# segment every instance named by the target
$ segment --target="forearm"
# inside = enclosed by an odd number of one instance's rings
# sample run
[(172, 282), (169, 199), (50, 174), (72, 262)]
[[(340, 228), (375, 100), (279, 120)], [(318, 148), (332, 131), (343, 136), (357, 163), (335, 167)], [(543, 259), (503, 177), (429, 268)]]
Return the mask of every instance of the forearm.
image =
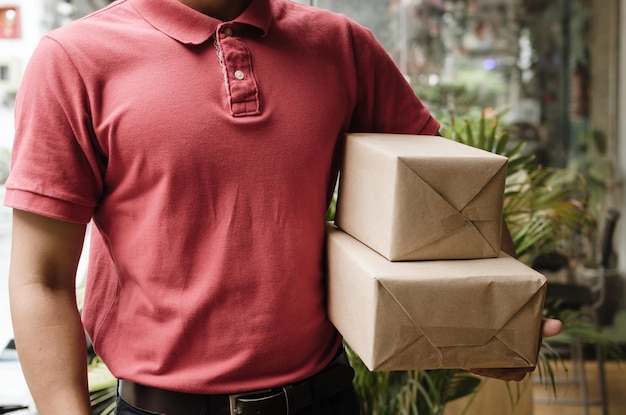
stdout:
[(66, 290), (53, 288), (35, 283), (24, 283), (14, 276), (10, 281), (11, 310), (17, 347), (21, 364), (30, 390), (41, 415), (85, 415), (90, 414), (86, 369), (86, 347), (85, 338), (75, 300), (75, 296)]
[(17, 350), (26, 380), (41, 415), (90, 415), (86, 368), (86, 342), (76, 302), (75, 276), (84, 238), (85, 226), (61, 221), (14, 209), (13, 218), (11, 261), (9, 273), (9, 296)]

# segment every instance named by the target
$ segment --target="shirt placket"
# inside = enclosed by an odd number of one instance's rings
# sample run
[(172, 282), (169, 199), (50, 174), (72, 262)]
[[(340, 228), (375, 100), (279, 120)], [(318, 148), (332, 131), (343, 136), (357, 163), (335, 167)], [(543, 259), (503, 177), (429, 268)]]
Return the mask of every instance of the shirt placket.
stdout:
[(231, 115), (236, 116), (248, 116), (260, 114), (260, 106), (258, 86), (253, 69), (250, 50), (244, 41), (242, 28), (232, 24), (220, 24), (215, 35), (215, 44), (224, 76), (225, 87), (228, 99)]

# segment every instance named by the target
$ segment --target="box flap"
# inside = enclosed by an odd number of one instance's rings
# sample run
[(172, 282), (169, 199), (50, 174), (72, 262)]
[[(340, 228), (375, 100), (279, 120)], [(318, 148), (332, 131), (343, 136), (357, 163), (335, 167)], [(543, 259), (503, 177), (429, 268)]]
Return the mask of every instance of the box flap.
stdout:
[(447, 260), (392, 262), (341, 230), (328, 226), (328, 316), (370, 370), (393, 370), (488, 367), (529, 367), (535, 365), (540, 344), (539, 338), (546, 285), (545, 277), (531, 268), (503, 253), (497, 258), (469, 260)]
[(503, 193), (508, 158), (441, 137), (392, 134), (348, 134), (340, 184), (336, 220), (337, 225), (353, 236), (392, 261), (487, 258), (497, 257), (500, 250)]
[[(545, 278), (537, 273), (534, 277), (522, 263), (522, 273), (518, 275), (514, 273), (517, 262), (511, 259), (502, 261), (498, 258), (472, 261), (472, 270), (467, 269), (467, 261), (447, 261), (435, 271), (436, 275), (419, 274), (419, 302), (415, 300), (415, 278), (407, 278), (408, 274), (380, 276), (376, 279), (385, 293), (379, 294), (379, 309), (393, 310), (393, 316), (382, 316), (381, 321), (398, 323), (395, 331), (402, 331), (401, 342), (385, 337), (376, 348), (377, 371), (390, 365), (396, 369), (404, 358), (408, 362), (415, 361), (415, 353), (422, 355), (431, 362), (432, 367), (447, 367), (446, 361), (458, 362), (464, 360), (458, 353), (466, 353), (468, 348), (488, 350), (502, 354), (502, 364), (509, 364), (516, 359), (529, 366), (533, 365), (536, 360), (535, 346), (516, 335), (516, 328), (523, 332), (528, 332), (528, 315), (540, 315), (543, 301)], [(499, 270), (504, 266), (507, 270), (507, 276), (501, 276)], [(533, 330), (540, 331), (540, 321)], [(469, 365), (476, 356), (467, 360)], [(409, 330), (409, 321), (414, 325)], [(527, 316), (521, 320), (518, 316)]]
[[(449, 244), (456, 242), (454, 248), (460, 258), (494, 257), (498, 255), (500, 247), (502, 196), (501, 187), (506, 171), (506, 163), (495, 166), (476, 163), (476, 169), (488, 170), (490, 175), (483, 173), (471, 181), (471, 185), (460, 187), (442, 185), (439, 181), (454, 182), (454, 177), (450, 177), (445, 166), (430, 166), (432, 160), (420, 161), (401, 159), (398, 164), (396, 185), (402, 187), (396, 189), (396, 207), (393, 233), (397, 236), (392, 248), (394, 260), (402, 260), (415, 257), (418, 252), (420, 256), (435, 259), (445, 257), (450, 249)], [(421, 197), (404, 197), (405, 192), (411, 192)], [(445, 240), (452, 235), (456, 236), (452, 242)], [(420, 232), (406, 232), (406, 229), (416, 229)], [(464, 241), (475, 241), (471, 244), (463, 245)], [(409, 246), (411, 250), (401, 250)]]

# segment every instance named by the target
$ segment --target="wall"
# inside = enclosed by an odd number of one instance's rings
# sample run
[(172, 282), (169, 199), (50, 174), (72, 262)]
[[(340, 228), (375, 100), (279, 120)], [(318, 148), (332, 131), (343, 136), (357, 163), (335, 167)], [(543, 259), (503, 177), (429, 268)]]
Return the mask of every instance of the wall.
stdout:
[[(591, 116), (592, 126), (606, 133), (608, 137), (616, 137), (615, 128), (615, 107), (616, 95), (615, 82), (616, 68), (615, 59), (617, 36), (617, 17), (614, 10), (619, 0), (607, 0), (600, 2), (593, 2), (592, 14), (591, 69), (592, 100), (591, 107)], [(617, 140), (610, 140), (614, 146)]]
[(614, 167), (614, 175), (611, 181), (606, 207), (618, 209), (623, 217), (619, 220), (614, 240), (615, 248), (618, 258), (618, 266), (622, 274), (626, 276), (626, 193), (623, 188), (626, 169), (626, 121), (621, 114), (626, 106), (626, 24), (620, 22), (626, 22), (626, 0), (608, 0), (600, 2), (593, 1), (592, 56), (591, 84), (593, 89), (591, 107), (591, 128), (602, 131), (608, 138), (608, 152)]

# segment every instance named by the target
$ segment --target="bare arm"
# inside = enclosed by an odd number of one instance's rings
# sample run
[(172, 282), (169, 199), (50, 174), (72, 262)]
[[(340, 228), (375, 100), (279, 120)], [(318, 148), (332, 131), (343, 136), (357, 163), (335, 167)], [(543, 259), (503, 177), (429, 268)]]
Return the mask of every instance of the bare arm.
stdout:
[(41, 415), (90, 415), (86, 368), (86, 346), (84, 333), (76, 303), (75, 288), (75, 275), (84, 240), (85, 226), (48, 218), (14, 209), (13, 220), (11, 263), (9, 274), (9, 289), (12, 317), (18, 354), (30, 390)]

